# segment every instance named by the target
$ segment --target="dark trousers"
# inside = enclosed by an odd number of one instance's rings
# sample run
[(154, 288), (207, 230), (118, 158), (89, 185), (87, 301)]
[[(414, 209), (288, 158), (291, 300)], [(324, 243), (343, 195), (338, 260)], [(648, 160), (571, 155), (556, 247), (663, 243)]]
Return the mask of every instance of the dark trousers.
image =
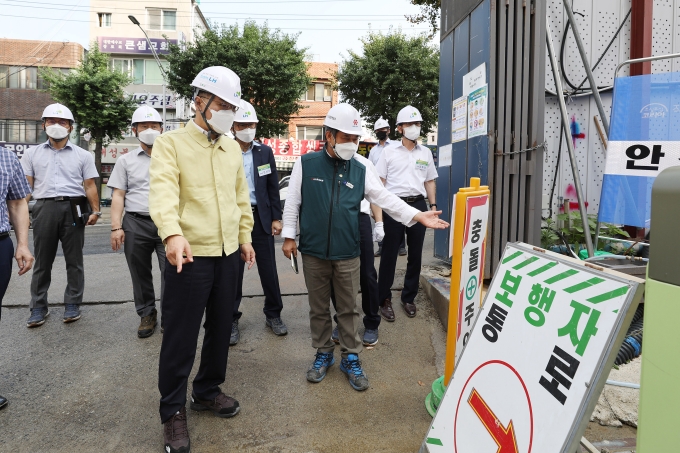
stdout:
[[(406, 239), (405, 235), (403, 236), (402, 237), (401, 243), (400, 245), (400, 249), (406, 247), (406, 244), (405, 239)], [(378, 244), (379, 247), (383, 247), (384, 239), (383, 241), (379, 241)]]
[(156, 254), (161, 274), (160, 305), (162, 310), (164, 291), (164, 284), (165, 248), (154, 223), (151, 219), (136, 217), (130, 214), (126, 214), (123, 219), (122, 226), (125, 234), (124, 251), (131, 275), (135, 307), (139, 317), (150, 316), (156, 308), (155, 303), (155, 293), (153, 284), (152, 263), (152, 255)]
[[(378, 329), (380, 323), (379, 306), (380, 301), (378, 291), (378, 286), (377, 273), (374, 266), (374, 258), (371, 220), (369, 215), (361, 213), (359, 216), (359, 227), (361, 252), (360, 259), (360, 286), (362, 294), (362, 309), (364, 313), (363, 323), (366, 329)], [(336, 302), (333, 288), (331, 285), (331, 298), (333, 305), (337, 312)], [(337, 313), (334, 318), (337, 325)]]
[[(391, 301), (391, 288), (394, 281), (394, 277), (399, 248), (405, 230), (408, 246), (407, 265), (401, 299), (403, 303), (413, 303), (418, 291), (422, 257), (422, 252), (426, 229), (421, 223), (408, 227), (390, 217), (387, 213), (383, 213), (383, 217), (385, 234), (379, 270), (379, 299), (381, 303), (386, 299)], [(425, 200), (420, 200), (409, 204), (419, 210), (424, 212), (428, 209)]]
[(225, 381), (234, 302), (236, 294), (236, 283), (238, 275), (239, 255), (238, 251), (227, 256), (215, 257), (194, 257), (194, 262), (183, 265), (181, 274), (166, 259), (165, 272), (166, 291), (163, 306), (164, 333), (159, 358), (159, 389), (161, 396), (159, 409), (161, 421), (165, 422), (186, 404), (187, 383), (194, 362), (201, 323), (205, 312), (204, 336), (199, 369), (193, 383), (193, 394), (204, 400), (213, 400), (220, 392), (220, 385)]
[(14, 253), (14, 249), (12, 241), (9, 236), (4, 238), (0, 239), (0, 320), (1, 316), (2, 300), (6, 292), (11, 276), (13, 263), (12, 262)]
[[(276, 264), (274, 241), (274, 237), (266, 232), (263, 227), (256, 210), (254, 213), (254, 226), (251, 234), (252, 238), (252, 245), (255, 252), (257, 267), (261, 284), (265, 297), (263, 312), (267, 318), (276, 318), (280, 317), (283, 306)], [(240, 260), (239, 274), (237, 284), (237, 293), (234, 308), (233, 319), (237, 320), (241, 318), (242, 314), (239, 309), (242, 298), (242, 287), (245, 268), (245, 262)]]
[(51, 282), (51, 271), (60, 241), (66, 263), (67, 279), (67, 286), (64, 293), (64, 304), (81, 304), (83, 297), (84, 283), (83, 252), (85, 225), (74, 226), (73, 217), (69, 201), (38, 200), (33, 209), (33, 228), (35, 261), (31, 284), (31, 295), (30, 308), (42, 308), (48, 306), (48, 292)]

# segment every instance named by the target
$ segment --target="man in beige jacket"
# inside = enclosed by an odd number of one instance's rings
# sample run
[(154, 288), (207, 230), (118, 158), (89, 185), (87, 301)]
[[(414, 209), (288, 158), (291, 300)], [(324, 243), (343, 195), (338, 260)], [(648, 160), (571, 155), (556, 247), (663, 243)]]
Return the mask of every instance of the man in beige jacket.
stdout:
[(164, 332), (159, 361), (160, 416), (164, 427), (164, 448), (167, 453), (188, 453), (190, 449), (185, 407), (188, 380), (194, 361), (201, 322), (205, 313), (205, 332), (199, 370), (193, 382), (190, 408), (197, 411), (212, 411), (215, 415), (225, 418), (235, 416), (240, 410), (239, 402), (223, 393), (219, 386), (225, 381), (231, 326), (239, 272), (239, 256), (252, 267), (255, 257), (251, 242), (253, 220), (248, 189), (238, 143), (222, 134), (230, 130), (236, 112), (241, 105), (239, 77), (226, 67), (210, 67), (201, 71), (192, 83), (197, 114), (184, 128), (166, 133), (156, 139), (150, 165), (149, 212), (166, 247), (165, 282), (165, 296), (162, 315)]

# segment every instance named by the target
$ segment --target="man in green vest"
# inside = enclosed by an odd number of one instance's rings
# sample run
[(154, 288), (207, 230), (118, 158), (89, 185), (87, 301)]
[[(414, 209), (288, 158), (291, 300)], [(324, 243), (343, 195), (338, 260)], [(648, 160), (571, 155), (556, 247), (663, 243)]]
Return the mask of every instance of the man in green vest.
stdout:
[(360, 275), (360, 257), (359, 217), (361, 201), (364, 197), (407, 226), (420, 222), (427, 227), (443, 230), (449, 224), (437, 217), (442, 211), (421, 212), (387, 191), (373, 171), (366, 171), (372, 163), (356, 153), (362, 131), (360, 113), (348, 104), (339, 104), (330, 109), (324, 121), (326, 146), (323, 152), (305, 154), (295, 163), (290, 180), (283, 218), (284, 223), (282, 235), (285, 239), (283, 251), (287, 258), (297, 257), (297, 245), (295, 240), (299, 218), (300, 236), (300, 249), (310, 308), (310, 323), (313, 347), (317, 349), (315, 360), (307, 373), (307, 381), (320, 382), (325, 377), (327, 369), (334, 364), (330, 302), (331, 284), (335, 293), (340, 345), (342, 354), (341, 371), (347, 375), (351, 386), (358, 391), (366, 390), (370, 385), (358, 357), (363, 345), (358, 333), (360, 316), (356, 306)]

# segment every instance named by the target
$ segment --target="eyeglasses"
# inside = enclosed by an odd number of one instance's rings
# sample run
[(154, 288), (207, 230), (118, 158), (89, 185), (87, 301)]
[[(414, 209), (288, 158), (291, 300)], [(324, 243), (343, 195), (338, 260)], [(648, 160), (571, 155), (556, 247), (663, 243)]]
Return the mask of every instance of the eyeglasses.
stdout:
[(48, 118), (45, 120), (45, 124), (49, 126), (57, 124), (65, 128), (70, 126), (70, 121), (66, 119)]
[[(225, 102), (221, 102), (214, 99), (213, 100), (209, 107), (211, 108), (214, 106), (218, 107), (217, 111), (218, 110), (231, 110), (235, 112), (240, 108), (232, 104)], [(197, 96), (204, 100), (207, 105), (208, 102), (209, 100), (210, 99), (202, 96)]]

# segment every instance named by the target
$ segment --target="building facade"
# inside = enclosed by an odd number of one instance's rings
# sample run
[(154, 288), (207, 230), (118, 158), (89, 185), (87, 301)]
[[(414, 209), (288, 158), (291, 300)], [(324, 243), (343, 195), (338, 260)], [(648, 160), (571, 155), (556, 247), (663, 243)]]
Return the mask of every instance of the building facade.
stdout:
[[(90, 42), (95, 43), (101, 52), (110, 54), (111, 66), (115, 69), (125, 72), (133, 78), (133, 83), (125, 89), (141, 105), (150, 105), (163, 114), (163, 103), (166, 109), (166, 130), (175, 129), (185, 122), (188, 114), (187, 106), (166, 88), (164, 97), (164, 78), (144, 34), (145, 31), (164, 68), (168, 65), (163, 55), (169, 54), (169, 44), (183, 45), (192, 41), (207, 29), (208, 25), (199, 7), (199, 1), (191, 0), (181, 0), (125, 2), (125, 5), (107, 0), (90, 0)], [(139, 142), (128, 133), (123, 141), (111, 144), (105, 148), (102, 158), (104, 183), (119, 155), (123, 154), (137, 147)], [(135, 24), (129, 16), (133, 16), (140, 26)]]
[(334, 63), (309, 62), (308, 73), (312, 79), (312, 83), (308, 87), (307, 91), (299, 98), (302, 109), (298, 114), (291, 117), (288, 130), (288, 137), (299, 140), (323, 140), (322, 133), (323, 122), (330, 108), (338, 103), (338, 92), (332, 89), (333, 76), (338, 69), (338, 65)]
[[(41, 68), (49, 68), (60, 71), (67, 71), (78, 66), (84, 55), (84, 49), (79, 43), (9, 39), (2, 38), (0, 42), (0, 146), (6, 147), (22, 155), (24, 150), (47, 139), (42, 126), (41, 118), (44, 108), (55, 101), (44, 91), (47, 87), (40, 73)], [(73, 140), (77, 140), (77, 130), (74, 130)]]

